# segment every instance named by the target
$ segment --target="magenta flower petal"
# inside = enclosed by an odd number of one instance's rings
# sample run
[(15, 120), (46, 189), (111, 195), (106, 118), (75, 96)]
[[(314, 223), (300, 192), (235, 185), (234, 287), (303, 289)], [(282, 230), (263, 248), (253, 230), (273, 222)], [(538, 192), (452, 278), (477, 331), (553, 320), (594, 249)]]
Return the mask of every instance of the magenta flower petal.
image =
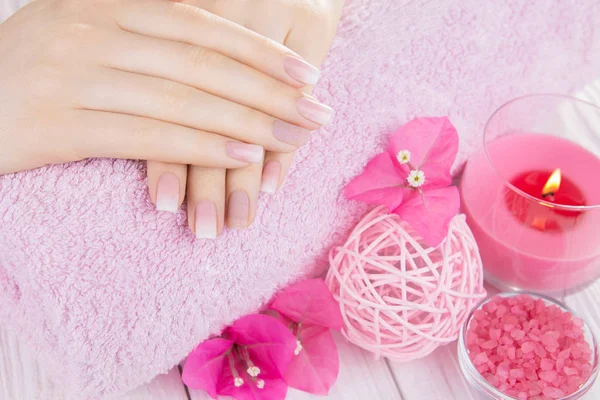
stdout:
[[(407, 150), (411, 152), (410, 163), (416, 168), (425, 172), (425, 182), (422, 188), (449, 186), (452, 181), (450, 170), (455, 160), (458, 149), (458, 133), (447, 117), (434, 117), (430, 118), (416, 118), (407, 123), (391, 136), (388, 152), (393, 160), (401, 150)], [(397, 165), (407, 175), (409, 171), (408, 165)]]
[(284, 316), (298, 323), (315, 325), (329, 328), (339, 330), (341, 329), (343, 322), (339, 306), (333, 297), (323, 279), (310, 279), (298, 283), (288, 287), (279, 293), (270, 307)]
[(299, 339), (302, 344), (302, 349), (293, 360), (285, 375), (285, 379), (289, 386), (306, 392), (321, 395), (327, 395), (337, 378), (339, 370), (339, 359), (337, 349), (331, 333), (329, 329), (316, 326), (307, 325), (302, 327), (299, 333)]
[(400, 176), (394, 164), (388, 153), (381, 153), (373, 158), (366, 166), (363, 172), (351, 181), (345, 188), (345, 196), (349, 199), (359, 200), (368, 204), (381, 205), (386, 205), (390, 211), (394, 210), (402, 201), (403, 192), (401, 187), (406, 184), (405, 177)]
[(267, 379), (282, 378), (292, 359), (296, 345), (296, 339), (289, 329), (276, 319), (270, 316), (259, 314), (253, 314), (241, 318), (225, 331), (224, 336), (240, 345), (245, 346), (253, 363), (260, 367), (262, 379)]
[(404, 203), (393, 212), (397, 214), (411, 226), (417, 233), (421, 235), (427, 244), (434, 247), (438, 246), (447, 235), (450, 221), (458, 213), (460, 205), (460, 200), (458, 190), (454, 185), (450, 187), (423, 190), (422, 193), (415, 191), (405, 198)]
[(188, 357), (183, 368), (182, 379), (185, 385), (194, 389), (200, 389), (206, 391), (212, 398), (216, 398), (218, 391), (218, 382), (224, 371), (228, 369), (226, 353), (230, 350), (233, 345), (231, 341), (219, 338), (215, 338), (201, 343)]

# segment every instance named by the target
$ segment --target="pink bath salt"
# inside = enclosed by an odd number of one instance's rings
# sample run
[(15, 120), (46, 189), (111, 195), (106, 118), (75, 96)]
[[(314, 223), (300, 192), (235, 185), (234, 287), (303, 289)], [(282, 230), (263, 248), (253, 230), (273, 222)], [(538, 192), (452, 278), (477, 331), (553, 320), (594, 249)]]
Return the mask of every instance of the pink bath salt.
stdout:
[(549, 371), (544, 371), (538, 372), (538, 377), (539, 375), (540, 379), (546, 382), (551, 383), (557, 378), (557, 372), (553, 370)]
[(556, 370), (558, 370), (559, 371), (564, 369), (565, 365), (565, 360), (563, 359), (557, 359), (556, 362)]
[(542, 392), (544, 395), (552, 399), (559, 399), (563, 397), (565, 397), (565, 393), (561, 390), (557, 388), (549, 386), (545, 388), (544, 388)]
[[(488, 363), (484, 363), (486, 364), (477, 365), (476, 368), (479, 373), (480, 374), (482, 375), (486, 373), (490, 372), (490, 364)], [(484, 352), (483, 354), (485, 354)]]
[(524, 353), (523, 356), (523, 360), (532, 360), (536, 358), (536, 356), (534, 352), (530, 352), (528, 353)]
[(525, 342), (521, 345), (521, 349), (525, 356), (525, 353), (529, 353), (534, 351), (536, 346), (534, 342), (528, 341), (529, 342)]
[(500, 364), (497, 367), (496, 375), (501, 382), (504, 382), (508, 380), (509, 376), (509, 368), (508, 363), (505, 364), (504, 362)]
[(533, 329), (528, 333), (527, 337), (532, 341), (536, 342), (540, 342), (541, 340), (540, 336), (536, 333), (534, 332), (538, 332), (538, 329)]
[(527, 388), (528, 393), (533, 396), (542, 393), (542, 387), (539, 383), (532, 381), (528, 381), (523, 384), (524, 387)]
[(509, 376), (514, 379), (520, 379), (524, 377), (524, 370), (519, 368), (517, 369), (511, 369), (509, 372)]
[(507, 306), (503, 304), (499, 304), (496, 311), (496, 316), (499, 316), (497, 317), (502, 318), (508, 311), (509, 310)]
[(480, 344), (480, 347), (483, 349), (487, 349), (485, 350), (492, 349), (498, 347), (498, 343), (497, 341), (492, 339), (493, 340), (490, 340)]
[(487, 320), (487, 315), (488, 315), (484, 310), (480, 309), (478, 310), (476, 310), (473, 314), (473, 316), (475, 320), (480, 321)]
[(488, 362), (488, 358), (486, 353), (484, 352), (480, 352), (482, 353), (477, 354), (473, 360), (473, 362), (476, 366), (480, 365), (485, 364)]
[(540, 339), (543, 344), (547, 347), (558, 347), (559, 345), (558, 340), (560, 335), (559, 332), (553, 331), (548, 331), (543, 334)]
[(518, 341), (522, 339), (525, 335), (525, 333), (523, 330), (517, 329), (513, 329), (510, 333), (510, 335), (513, 339)]
[(527, 313), (524, 308), (520, 305), (516, 305), (512, 307), (511, 306), (510, 312), (511, 310), (511, 313), (517, 316), (522, 316), (527, 315)]
[(545, 358), (547, 356), (547, 352), (542, 345), (538, 344), (537, 344), (534, 351), (535, 351), (535, 353), (541, 360), (541, 358)]
[(494, 301), (489, 301), (491, 302), (487, 302), (483, 308), (486, 311), (490, 314), (494, 314), (496, 312), (497, 308), (497, 303)]
[(540, 367), (542, 371), (549, 371), (554, 369), (555, 365), (555, 364), (552, 360), (545, 358), (540, 360)]
[(565, 360), (569, 358), (571, 353), (569, 348), (568, 348), (559, 352), (557, 356), (557, 359), (561, 359)]
[(576, 368), (564, 366), (563, 370), (566, 375), (575, 375), (579, 372)]
[(576, 327), (582, 328), (584, 326), (584, 322), (581, 318), (577, 317), (573, 317), (572, 320), (573, 325)]
[(489, 333), (490, 339), (497, 340), (499, 340), (501, 336), (502, 332), (500, 329), (492, 328), (490, 328)]
[(526, 294), (508, 298), (494, 297), (472, 318), (468, 327), (466, 339), (469, 356), (479, 373), (498, 389), (514, 398), (547, 400), (563, 397), (576, 391), (590, 377), (592, 369), (591, 365), (592, 349), (583, 334), (584, 321), (576, 320), (569, 312), (563, 312), (557, 307), (549, 307), (540, 299), (535, 300)]
[(498, 387), (499, 383), (500, 383), (496, 375), (492, 374), (484, 374), (483, 376), (489, 383), (495, 387)]
[(507, 347), (506, 351), (507, 355), (508, 358), (513, 361), (516, 359), (516, 348), (513, 346), (509, 346), (511, 347)]

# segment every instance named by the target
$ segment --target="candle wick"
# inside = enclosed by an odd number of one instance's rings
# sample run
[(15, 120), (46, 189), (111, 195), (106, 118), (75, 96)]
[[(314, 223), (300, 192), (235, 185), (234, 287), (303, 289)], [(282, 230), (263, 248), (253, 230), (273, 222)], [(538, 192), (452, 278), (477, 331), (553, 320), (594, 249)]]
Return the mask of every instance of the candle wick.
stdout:
[(547, 193), (543, 193), (542, 196), (544, 198), (552, 196), (552, 197), (556, 194), (553, 192), (549, 192)]

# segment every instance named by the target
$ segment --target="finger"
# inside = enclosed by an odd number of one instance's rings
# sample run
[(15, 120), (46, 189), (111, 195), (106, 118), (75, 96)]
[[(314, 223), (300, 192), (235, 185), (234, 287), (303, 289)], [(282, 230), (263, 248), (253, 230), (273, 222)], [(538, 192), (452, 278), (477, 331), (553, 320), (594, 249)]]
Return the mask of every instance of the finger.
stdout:
[(282, 152), (290, 152), (307, 143), (310, 137), (310, 131), (239, 104), (224, 99), (183, 84), (160, 78), (151, 77), (107, 68), (103, 68), (94, 81), (84, 82), (79, 92), (81, 108), (114, 112), (151, 118), (222, 135), (246, 142), (260, 145), (266, 149)]
[(214, 239), (221, 233), (224, 225), (225, 193), (226, 171), (223, 169), (215, 169), (190, 166), (188, 170), (188, 187), (187, 191), (188, 223), (191, 229), (199, 239)]
[[(292, 29), (289, 33), (284, 44), (297, 52), (316, 65), (320, 65), (325, 56), (333, 38), (332, 34), (326, 32), (320, 33), (321, 40), (307, 39), (305, 30), (300, 29)], [(264, 166), (262, 174), (261, 191), (268, 193), (274, 193), (281, 186), (287, 175), (294, 158), (294, 153), (285, 154), (279, 153), (267, 152), (265, 156)], [(338, 0), (336, 13), (341, 13), (343, 2)], [(307, 86), (302, 90), (308, 94), (312, 93), (313, 86)], [(333, 34), (336, 30), (329, 29)]]
[(77, 158), (99, 157), (154, 160), (164, 162), (222, 168), (238, 168), (253, 163), (262, 163), (265, 151), (262, 147), (241, 142), (215, 134), (147, 118), (99, 111), (76, 110), (70, 121), (70, 125), (66, 129), (72, 131), (85, 130), (85, 134), (75, 135), (78, 141), (74, 145)]
[(315, 84), (320, 76), (320, 71), (284, 46), (237, 24), (195, 6), (172, 2), (124, 1), (116, 17), (117, 23), (122, 29), (148, 36), (196, 45), (210, 49), (265, 73), (294, 87), (301, 87), (307, 84)]
[(98, 55), (99, 61), (107, 66), (120, 70), (167, 79), (185, 84), (234, 102), (238, 103), (308, 129), (316, 129), (330, 120), (332, 111), (329, 107), (304, 96), (301, 91), (259, 71), (212, 50), (192, 45), (145, 37), (140, 35), (122, 32), (105, 39), (112, 44), (103, 46), (107, 51)]
[(254, 220), (260, 186), (260, 181), (262, 164), (253, 164), (237, 170), (229, 170), (227, 173), (227, 203), (226, 220), (228, 228), (239, 229), (243, 229), (250, 225)]
[(157, 210), (175, 213), (183, 201), (185, 195), (187, 175), (187, 165), (147, 161), (147, 176), (148, 184), (151, 200), (156, 206)]
[(289, 153), (287, 154), (283, 153), (267, 152), (266, 154), (262, 173), (260, 189), (262, 192), (272, 194), (276, 192), (283, 183), (287, 175), (294, 158), (294, 153)]

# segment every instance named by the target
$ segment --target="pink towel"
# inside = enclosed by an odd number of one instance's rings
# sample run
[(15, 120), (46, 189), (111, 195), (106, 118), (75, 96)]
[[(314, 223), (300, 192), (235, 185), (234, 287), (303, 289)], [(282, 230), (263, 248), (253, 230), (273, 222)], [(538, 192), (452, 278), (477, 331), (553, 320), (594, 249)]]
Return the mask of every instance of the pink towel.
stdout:
[(146, 382), (179, 362), (201, 341), (238, 317), (261, 308), (274, 292), (297, 278), (321, 272), (327, 267), (327, 250), (340, 241), (367, 208), (361, 204), (344, 200), (342, 188), (374, 154), (382, 150), (389, 133), (414, 116), (448, 115), (461, 134), (460, 160), (480, 145), (483, 125), (493, 110), (511, 97), (530, 92), (570, 92), (600, 72), (600, 3), (596, 0), (466, 0), (458, 2), (449, 0), (350, 0), (316, 95), (337, 110), (336, 123), (316, 134), (309, 146), (300, 150), (284, 188), (275, 195), (261, 197), (255, 224), (249, 230), (227, 233), (215, 241), (197, 241), (188, 230), (184, 210), (175, 215), (155, 211), (146, 189), (144, 162), (93, 160), (0, 177), (0, 324), (14, 328), (38, 353), (40, 359), (72, 398), (82, 399), (124, 391)]

